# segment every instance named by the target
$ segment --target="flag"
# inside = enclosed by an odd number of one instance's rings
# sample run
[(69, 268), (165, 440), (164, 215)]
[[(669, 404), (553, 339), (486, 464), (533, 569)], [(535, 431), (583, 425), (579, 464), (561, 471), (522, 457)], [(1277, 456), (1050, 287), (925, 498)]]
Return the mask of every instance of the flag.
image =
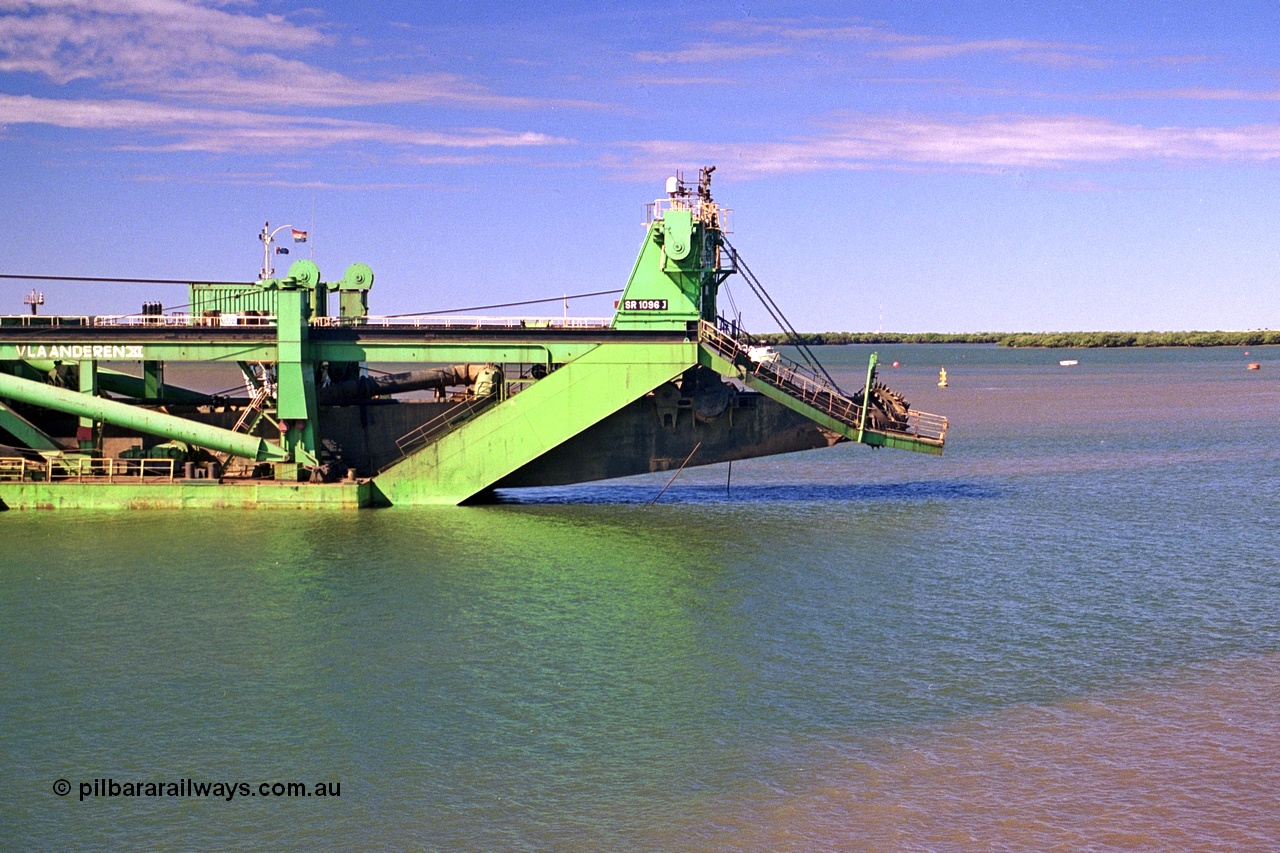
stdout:
[(277, 246), (275, 250), (277, 254), (284, 254), (286, 255), (290, 253), (289, 248), (281, 246)]
[(296, 229), (292, 229), (292, 236), (295, 243), (307, 242), (308, 232)]

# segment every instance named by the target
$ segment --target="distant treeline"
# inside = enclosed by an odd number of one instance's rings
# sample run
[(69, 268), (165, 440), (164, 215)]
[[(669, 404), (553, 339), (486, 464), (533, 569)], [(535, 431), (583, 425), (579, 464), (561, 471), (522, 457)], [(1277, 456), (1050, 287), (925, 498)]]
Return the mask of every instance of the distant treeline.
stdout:
[[(1005, 338), (1010, 336), (1005, 333), (977, 333), (955, 334), (933, 333), (887, 333), (819, 332), (819, 333), (799, 333), (800, 341), (807, 345), (872, 344), (965, 343), (972, 344), (976, 343), (985, 344), (999, 343)], [(782, 333), (754, 334), (753, 339), (769, 345), (784, 345), (792, 342), (790, 337)]]
[[(870, 344), (996, 344), (1003, 347), (1092, 348), (1118, 347), (1229, 346), (1280, 345), (1280, 331), (1259, 330), (1243, 332), (1223, 331), (1148, 332), (978, 333), (956, 334), (930, 333), (862, 333), (838, 332), (800, 333), (800, 341), (807, 345)], [(761, 342), (772, 345), (783, 345), (793, 342), (781, 332), (753, 336)]]

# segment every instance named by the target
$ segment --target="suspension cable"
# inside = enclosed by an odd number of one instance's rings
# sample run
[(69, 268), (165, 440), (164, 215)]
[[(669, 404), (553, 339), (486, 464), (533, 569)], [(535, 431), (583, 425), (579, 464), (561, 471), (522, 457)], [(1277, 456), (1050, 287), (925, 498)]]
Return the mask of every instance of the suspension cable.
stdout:
[(14, 280), (80, 282), (85, 283), (114, 283), (181, 285), (199, 284), (222, 285), (250, 285), (257, 282), (178, 279), (122, 278), (73, 276), (1, 274), (0, 279)]
[[(57, 281), (91, 283), (112, 283), (182, 285), (198, 284), (215, 285), (252, 285), (258, 282), (175, 279), (127, 278), (71, 276), (6, 274), (0, 274), (0, 280)], [(430, 315), (450, 314), (547, 303), (605, 295), (616, 295), (622, 293), (621, 289), (610, 290), (559, 296), (541, 299), (451, 309), (436, 311), (419, 311), (399, 314), (383, 315), (391, 318)], [(184, 305), (174, 306), (170, 309), (189, 307), (190, 303)]]
[(759, 280), (745, 263), (735, 247), (722, 235), (720, 240), (728, 248), (735, 267), (741, 274), (774, 321), (778, 325), (809, 367), (816, 373), (820, 373), (833, 388), (843, 393), (835, 381), (801, 338), (798, 332), (790, 322), (777, 304), (767, 292)]
[(461, 308), (437, 311), (421, 311), (399, 314), (381, 315), (390, 318), (441, 315), (519, 306), (557, 302), (565, 300), (605, 295), (614, 295), (622, 293), (621, 289), (610, 290), (560, 296), (549, 298)]
[[(226, 286), (246, 286), (257, 284), (257, 282), (178, 279), (128, 278), (42, 275), (0, 274), (0, 280), (56, 281), (86, 283), (184, 285), (192, 284)], [(192, 302), (169, 307), (168, 311), (173, 311), (190, 307)], [(145, 316), (142, 312), (120, 315), (126, 317)], [(237, 300), (241, 295), (235, 294), (230, 297)]]

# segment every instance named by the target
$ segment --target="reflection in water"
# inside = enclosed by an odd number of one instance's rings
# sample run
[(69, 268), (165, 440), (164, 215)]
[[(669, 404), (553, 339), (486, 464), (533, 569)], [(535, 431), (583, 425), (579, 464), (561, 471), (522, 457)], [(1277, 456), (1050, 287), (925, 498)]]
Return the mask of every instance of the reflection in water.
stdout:
[[(733, 829), (702, 841), (697, 849), (806, 850), (1275, 850), (1280, 842), (1280, 656), (1204, 664), (1156, 686), (1050, 706), (1020, 707), (924, 732), (895, 736), (841, 758), (841, 747), (813, 748), (783, 793), (775, 791), (749, 798), (723, 821)], [(674, 850), (677, 841), (666, 837), (659, 844)]]
[[(815, 503), (844, 501), (909, 502), (999, 497), (1000, 490), (987, 483), (941, 480), (926, 480), (890, 483), (761, 485), (750, 483), (734, 487), (700, 484), (671, 488), (661, 494), (661, 501), (666, 504), (768, 503)], [(657, 498), (660, 490), (646, 485), (603, 485), (509, 490), (500, 494), (501, 503), (550, 505), (573, 504), (649, 504)]]

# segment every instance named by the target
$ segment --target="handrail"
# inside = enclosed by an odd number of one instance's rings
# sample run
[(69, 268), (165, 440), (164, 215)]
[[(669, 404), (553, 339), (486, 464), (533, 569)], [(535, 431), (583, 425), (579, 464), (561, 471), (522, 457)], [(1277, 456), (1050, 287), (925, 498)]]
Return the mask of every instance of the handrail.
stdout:
[[(350, 327), (354, 326), (465, 329), (504, 328), (553, 329), (604, 329), (612, 327), (613, 317), (566, 317), (562, 316), (536, 317), (475, 315), (437, 315), (425, 313), (417, 315), (344, 317), (338, 316), (317, 316), (310, 318), (309, 325), (316, 327)], [(92, 325), (99, 327), (179, 327), (183, 328), (238, 327), (274, 327), (277, 323), (276, 315), (223, 312), (212, 316), (178, 313), (159, 315), (99, 315), (91, 318)], [(90, 318), (85, 317), (80, 325), (90, 325)]]
[(37, 471), (44, 471), (44, 462), (38, 462), (22, 457), (0, 457), (0, 481), (11, 482), (20, 482), (28, 480), (28, 475)]
[(156, 315), (100, 315), (93, 317), (93, 325), (99, 327), (195, 327), (199, 328), (237, 326), (275, 327), (277, 320), (276, 315), (223, 312), (209, 316), (179, 313)]
[(733, 233), (728, 221), (733, 209), (721, 207), (710, 199), (674, 197), (656, 199), (653, 203), (645, 204), (647, 225), (656, 220), (663, 220), (665, 211), (674, 210), (689, 210), (694, 219), (703, 223), (724, 233)]
[(459, 403), (397, 439), (396, 444), (401, 458), (432, 440), (441, 437), (469, 420), (480, 411), (499, 399), (497, 394), (491, 396), (472, 398)]
[(56, 315), (52, 314), (40, 315), (20, 314), (18, 315), (0, 315), (0, 326), (45, 327), (76, 326), (89, 326), (91, 318), (87, 315)]
[[(803, 366), (774, 351), (766, 358), (753, 358), (749, 350), (736, 339), (707, 321), (701, 321), (699, 339), (728, 361), (746, 369), (765, 382), (850, 427), (859, 428), (862, 421), (862, 405), (845, 395), (837, 388)], [(868, 432), (903, 435), (931, 444), (943, 444), (948, 426), (947, 417), (908, 409), (905, 420), (891, 419), (887, 429), (864, 428)]]
[[(232, 431), (239, 432), (244, 429), (254, 414), (262, 410), (266, 402), (272, 395), (270, 384), (265, 383), (256, 389), (248, 404), (242, 412)], [(251, 432), (256, 422), (249, 426), (246, 432)]]
[[(266, 404), (273, 394), (271, 383), (265, 382), (254, 389), (249, 401), (240, 414), (231, 431), (237, 433), (243, 432), (250, 435), (265, 415), (265, 408)], [(227, 467), (236, 454), (228, 452), (221, 456), (219, 460), (223, 470)]]
[(718, 351), (732, 361), (735, 356), (743, 356), (756, 365), (756, 373), (766, 371), (775, 373), (811, 393), (826, 393), (844, 397), (839, 389), (811, 370), (775, 351), (768, 360), (757, 361), (751, 358), (750, 351), (743, 348), (740, 343), (703, 320), (703, 337), (714, 342)]
[(52, 457), (39, 462), (21, 457), (2, 457), (0, 461), (0, 481), (19, 482), (143, 482), (173, 482), (176, 478), (176, 460), (163, 458), (131, 459), (76, 457)]

